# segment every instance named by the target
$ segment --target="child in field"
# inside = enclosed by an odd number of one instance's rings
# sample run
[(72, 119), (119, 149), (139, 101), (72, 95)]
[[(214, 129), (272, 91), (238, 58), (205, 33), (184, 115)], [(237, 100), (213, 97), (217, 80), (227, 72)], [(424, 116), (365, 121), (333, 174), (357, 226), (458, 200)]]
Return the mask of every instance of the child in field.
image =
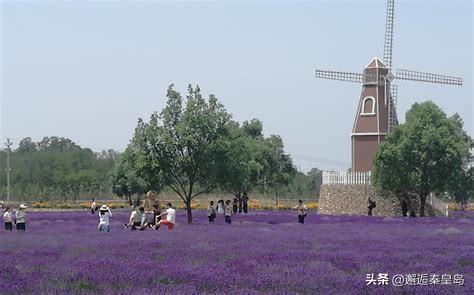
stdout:
[(231, 202), (230, 200), (227, 200), (225, 204), (225, 222), (229, 224), (231, 224), (232, 207)]
[(214, 207), (214, 202), (212, 201), (210, 201), (210, 203), (207, 209), (207, 215), (210, 223), (214, 222), (214, 220), (216, 217), (216, 211)]
[(161, 219), (154, 228), (156, 230), (158, 230), (162, 224), (165, 225), (167, 225), (168, 229), (168, 230), (172, 230), (174, 227), (176, 215), (176, 213), (175, 209), (172, 208), (172, 204), (169, 202), (167, 205), (168, 209), (164, 212), (160, 214), (160, 218), (161, 217), (166, 215), (166, 220)]
[(306, 211), (307, 209), (307, 208), (303, 203), (301, 199), (300, 199), (297, 206), (293, 207), (294, 210), (297, 210), (298, 216), (298, 222), (302, 224), (304, 224), (304, 220), (307, 215)]
[(142, 224), (144, 224), (146, 216), (145, 217), (145, 212), (143, 207), (138, 207), (140, 208), (135, 207), (130, 216), (129, 223), (127, 224), (123, 224), (124, 228), (130, 228), (130, 230), (134, 230), (138, 229), (143, 230)]
[(10, 212), (10, 208), (7, 206), (4, 211), (3, 218), (5, 230), (13, 231), (12, 230), (13, 226), (12, 225), (12, 212)]
[(99, 210), (99, 221), (98, 228), (100, 232), (110, 232), (110, 230), (109, 217), (113, 215), (107, 205), (102, 205)]
[(26, 217), (25, 209), (28, 207), (23, 204), (20, 204), (20, 205), (16, 212), (15, 213), (15, 220), (17, 231), (26, 231), (26, 221), (25, 217)]

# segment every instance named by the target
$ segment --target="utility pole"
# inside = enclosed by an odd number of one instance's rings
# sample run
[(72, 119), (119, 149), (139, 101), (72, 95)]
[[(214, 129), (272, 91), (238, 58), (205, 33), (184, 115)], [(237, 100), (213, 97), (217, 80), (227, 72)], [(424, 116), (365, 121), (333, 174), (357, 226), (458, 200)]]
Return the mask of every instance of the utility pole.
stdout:
[(10, 148), (12, 144), (9, 138), (7, 138), (7, 142), (5, 143), (7, 156), (6, 161), (7, 161), (6, 165), (7, 165), (6, 171), (7, 175), (7, 203), (11, 202), (10, 201), (10, 174), (11, 170), (10, 165)]

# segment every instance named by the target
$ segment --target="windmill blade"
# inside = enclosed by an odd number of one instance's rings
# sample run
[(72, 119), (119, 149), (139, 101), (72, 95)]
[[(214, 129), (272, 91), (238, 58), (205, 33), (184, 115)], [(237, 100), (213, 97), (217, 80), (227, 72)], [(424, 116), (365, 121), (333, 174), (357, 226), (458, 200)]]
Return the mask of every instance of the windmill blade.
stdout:
[(383, 59), (384, 63), (389, 69), (392, 68), (392, 61), (393, 39), (394, 17), (394, 0), (387, 0), (386, 24), (385, 32), (384, 53)]
[(389, 132), (394, 126), (398, 125), (397, 111), (396, 110), (397, 106), (398, 86), (399, 85), (392, 85), (394, 84), (390, 85), (390, 99), (388, 107), (389, 107)]
[(396, 69), (395, 79), (409, 80), (416, 81), (434, 83), (444, 84), (457, 85), (463, 85), (463, 78), (444, 75), (434, 74), (403, 69)]
[(364, 81), (364, 75), (360, 74), (361, 73), (343, 72), (336, 71), (320, 70), (316, 69), (316, 78), (335, 80), (345, 81), (357, 83), (363, 83)]

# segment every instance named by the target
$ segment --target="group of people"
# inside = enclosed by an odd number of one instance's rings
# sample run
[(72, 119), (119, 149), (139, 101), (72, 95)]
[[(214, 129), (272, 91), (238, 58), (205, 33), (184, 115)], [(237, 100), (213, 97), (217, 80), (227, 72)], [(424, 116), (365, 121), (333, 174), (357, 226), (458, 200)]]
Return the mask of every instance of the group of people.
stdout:
[(209, 222), (210, 223), (215, 222), (214, 221), (217, 216), (217, 214), (224, 214), (226, 223), (231, 224), (231, 219), (232, 213), (237, 213), (237, 203), (235, 198), (233, 203), (232, 205), (230, 200), (223, 201), (225, 200), (220, 199), (218, 202), (216, 207), (214, 207), (214, 201), (210, 201), (209, 205), (207, 209), (207, 215)]
[(173, 230), (176, 218), (176, 211), (170, 202), (167, 203), (167, 209), (162, 213), (160, 209), (159, 203), (153, 204), (153, 212), (146, 212), (144, 206), (136, 207), (132, 210), (128, 223), (124, 223), (123, 226), (124, 228), (132, 230), (144, 230), (148, 228), (158, 230), (162, 225), (167, 226), (168, 230)]
[[(218, 214), (224, 214), (226, 223), (231, 225), (231, 218), (232, 214), (237, 214), (237, 199), (234, 199), (234, 203), (233, 201), (232, 205), (230, 200), (223, 201), (221, 198), (218, 202), (216, 207), (214, 207), (214, 201), (210, 201), (209, 205), (207, 209), (207, 215), (209, 223), (213, 223)], [(298, 217), (298, 222), (304, 225), (304, 220), (307, 215), (308, 208), (303, 204), (302, 200), (298, 200), (298, 204), (294, 207), (292, 209), (297, 211)]]
[(13, 224), (17, 225), (16, 226), (17, 231), (22, 232), (26, 231), (26, 214), (25, 210), (27, 206), (23, 204), (20, 204), (20, 205), (14, 213), (11, 211), (9, 206), (5, 206), (5, 209), (2, 202), (3, 216), (3, 218), (5, 230), (10, 231), (14, 230), (13, 229)]
[[(158, 202), (153, 205), (153, 211), (145, 211), (145, 207), (141, 206), (135, 206), (132, 211), (128, 223), (123, 223), (123, 228), (131, 230), (144, 230), (148, 228), (158, 230), (162, 225), (167, 226), (168, 230), (173, 230), (176, 218), (176, 212), (171, 203), (169, 202), (166, 210), (162, 213)], [(97, 227), (100, 232), (110, 232), (110, 222), (109, 217), (113, 216), (110, 208), (106, 205), (98, 207), (94, 199), (90, 208), (92, 214), (99, 210), (99, 223)]]
[[(163, 213), (158, 202), (154, 202), (152, 206), (152, 211), (145, 211), (145, 206), (135, 206), (132, 211), (128, 223), (124, 223), (123, 228), (131, 230), (144, 230), (148, 228), (158, 230), (162, 225), (167, 227), (169, 230), (173, 230), (176, 219), (176, 211), (170, 202), (167, 203), (167, 208)], [(22, 203), (15, 212), (11, 211), (9, 206), (5, 206), (0, 202), (0, 206), (3, 211), (3, 218), (5, 230), (12, 231), (15, 223), (17, 231), (26, 231), (26, 214), (25, 209), (28, 207)], [(224, 201), (221, 198), (214, 207), (214, 201), (210, 201), (207, 211), (207, 215), (209, 223), (213, 223), (218, 214), (224, 214), (226, 224), (231, 224), (231, 218), (232, 214), (236, 214), (238, 210), (238, 199)], [(90, 213), (95, 214), (98, 210), (99, 220), (97, 228), (100, 232), (110, 232), (110, 217), (112, 217), (112, 213), (109, 207), (105, 204), (99, 207), (93, 198), (90, 208)], [(293, 207), (294, 210), (297, 210), (299, 223), (304, 224), (304, 220), (307, 214), (307, 208), (300, 199), (297, 206)]]

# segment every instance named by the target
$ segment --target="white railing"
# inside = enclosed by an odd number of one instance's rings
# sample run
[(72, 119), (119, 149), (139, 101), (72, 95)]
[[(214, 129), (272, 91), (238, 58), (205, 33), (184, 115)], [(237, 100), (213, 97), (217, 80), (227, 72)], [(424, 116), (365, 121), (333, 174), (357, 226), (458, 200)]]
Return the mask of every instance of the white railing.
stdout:
[(432, 208), (436, 209), (437, 210), (441, 213), (447, 217), (448, 217), (448, 204), (435, 196), (431, 193), (428, 197), (428, 201)]
[(322, 183), (327, 185), (336, 184), (350, 185), (359, 184), (370, 184), (371, 176), (371, 171), (365, 172), (358, 172), (336, 171), (323, 171), (323, 178)]

